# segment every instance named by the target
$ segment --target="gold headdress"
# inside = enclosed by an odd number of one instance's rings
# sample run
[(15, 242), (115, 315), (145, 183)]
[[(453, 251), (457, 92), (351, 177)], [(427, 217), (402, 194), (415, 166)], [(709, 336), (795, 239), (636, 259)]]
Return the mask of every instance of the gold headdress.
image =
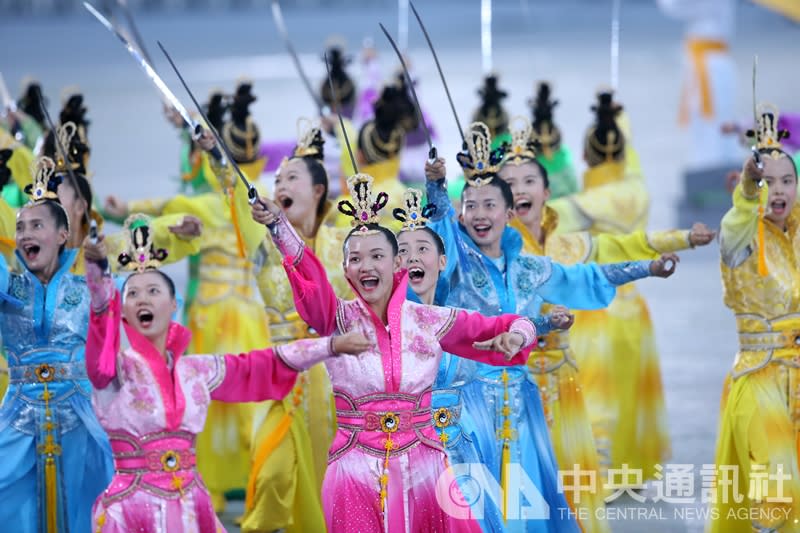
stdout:
[(585, 146), (591, 163), (609, 162), (620, 159), (624, 156), (625, 138), (616, 122), (616, 117), (622, 110), (622, 106), (613, 100), (613, 90), (606, 88), (601, 88), (597, 94), (598, 103), (590, 108), (596, 113), (596, 123), (589, 128), (586, 135)]
[(422, 207), (422, 194), (418, 189), (410, 188), (404, 192), (403, 202), (406, 208), (395, 208), (393, 211), (394, 218), (402, 223), (402, 228), (400, 231), (413, 231), (426, 227), (428, 220), (436, 211), (436, 204), (428, 204)]
[(124, 268), (142, 273), (148, 270), (158, 269), (169, 253), (164, 249), (156, 249), (153, 242), (152, 231), (150, 224), (150, 218), (142, 214), (135, 214), (130, 216), (125, 220), (123, 228), (126, 238), (126, 250), (121, 253), (118, 258), (119, 265)]
[(388, 202), (388, 193), (380, 192), (374, 197), (372, 188), (373, 178), (366, 174), (356, 174), (347, 179), (348, 188), (355, 205), (349, 199), (338, 202), (338, 208), (340, 212), (353, 218), (350, 224), (364, 234), (369, 234), (375, 232), (366, 227), (370, 224), (378, 224), (380, 220), (379, 212)]
[(61, 177), (54, 174), (56, 165), (51, 158), (44, 156), (40, 156), (35, 160), (31, 166), (31, 173), (34, 178), (33, 183), (26, 186), (24, 191), (30, 198), (29, 205), (34, 205), (49, 200), (58, 202), (59, 200), (57, 193), (58, 186), (61, 182)]
[(467, 153), (461, 152), (457, 155), (457, 159), (464, 172), (465, 178), (470, 186), (478, 187), (489, 184), (499, 170), (499, 164), (502, 160), (504, 151), (500, 148), (495, 150), (491, 150), (491, 137), (489, 127), (481, 122), (473, 122), (465, 133), (465, 139), (468, 151)]
[(517, 166), (521, 165), (526, 162), (536, 160), (536, 154), (532, 136), (533, 130), (531, 124), (525, 116), (517, 116), (512, 119), (510, 128), (512, 139), (510, 146), (507, 148), (502, 164), (511, 164)]
[(789, 138), (789, 132), (785, 130), (778, 130), (779, 114), (779, 109), (773, 104), (767, 103), (763, 103), (758, 106), (757, 115), (759, 119), (755, 130), (748, 130), (745, 135), (755, 139), (755, 148), (759, 150), (765, 150), (770, 157), (777, 159), (783, 156), (781, 140)]
[(293, 153), (293, 157), (302, 157), (309, 156), (322, 157), (321, 145), (324, 141), (320, 142), (321, 136), (321, 131), (318, 125), (310, 119), (302, 117), (297, 120), (298, 141)]

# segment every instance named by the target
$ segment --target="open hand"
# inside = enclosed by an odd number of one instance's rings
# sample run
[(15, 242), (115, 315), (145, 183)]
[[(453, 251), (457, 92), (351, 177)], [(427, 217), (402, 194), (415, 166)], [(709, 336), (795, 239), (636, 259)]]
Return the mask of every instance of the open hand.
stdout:
[(708, 244), (713, 241), (716, 236), (716, 232), (703, 223), (695, 223), (692, 227), (689, 234), (689, 240), (692, 247), (703, 246)]
[(373, 345), (364, 335), (358, 332), (349, 332), (343, 335), (333, 337), (332, 346), (334, 352), (338, 355), (344, 354), (357, 355), (366, 351)]
[(259, 196), (259, 200), (251, 204), (251, 214), (254, 221), (264, 225), (269, 226), (275, 223), (280, 215), (281, 211), (277, 204), (270, 199), (264, 196)]
[(504, 354), (506, 360), (511, 360), (521, 349), (525, 340), (521, 334), (514, 332), (504, 332), (489, 340), (473, 343), (473, 347), (478, 350), (491, 351), (498, 352)]
[(562, 330), (568, 330), (574, 323), (574, 315), (570, 313), (566, 307), (560, 305), (556, 305), (551, 310), (550, 315), (550, 323), (553, 329)]
[(114, 195), (110, 195), (105, 200), (104, 205), (104, 209), (107, 214), (114, 218), (121, 219), (127, 218), (129, 211), (127, 202)]
[(674, 253), (667, 253), (669, 254), (664, 254), (658, 259), (651, 262), (650, 267), (650, 274), (655, 277), (668, 278), (674, 273), (678, 262), (680, 262), (680, 258)]
[(91, 237), (87, 236), (83, 242), (84, 256), (86, 260), (96, 263), (100, 263), (107, 258), (107, 248), (105, 242), (105, 236), (101, 234), (97, 238), (97, 243), (92, 243)]
[(180, 237), (189, 239), (198, 237), (201, 235), (203, 227), (202, 221), (198, 218), (190, 215), (186, 215), (182, 219), (180, 223), (176, 225), (169, 226), (169, 231), (174, 234)]
[(426, 161), (425, 166), (425, 176), (428, 181), (436, 181), (442, 179), (446, 177), (446, 172), (445, 159), (440, 157), (432, 163)]

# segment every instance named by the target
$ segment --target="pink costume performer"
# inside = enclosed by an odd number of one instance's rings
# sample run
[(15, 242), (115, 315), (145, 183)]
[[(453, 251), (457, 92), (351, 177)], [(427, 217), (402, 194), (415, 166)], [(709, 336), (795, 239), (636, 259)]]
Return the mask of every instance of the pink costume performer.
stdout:
[[(328, 280), (324, 267), (281, 214), (269, 229), (273, 239), (281, 252), (300, 316), (321, 335), (341, 334), (352, 331), (361, 332), (373, 345), (358, 357), (332, 359), (325, 362), (333, 386), (338, 426), (329, 454), (329, 463), (322, 490), (324, 514), (329, 532), (417, 532), (480, 531), (478, 523), (453, 511), (453, 494), (458, 490), (446, 463), (446, 457), (434, 427), (430, 412), (431, 392), (443, 351), (497, 366), (524, 364), (536, 339), (534, 326), (529, 320), (508, 314), (490, 318), (460, 310), (419, 304), (406, 300), (407, 272), (403, 270), (394, 275), (392, 290), (386, 313), (388, 324), (378, 317), (360, 295), (354, 300), (338, 299)], [(370, 233), (366, 221), (376, 222), (378, 204), (371, 202), (371, 177), (359, 173), (348, 181), (353, 193), (353, 183), (362, 180), (358, 206), (351, 211), (364, 235)], [(524, 339), (522, 351), (509, 360), (497, 352), (476, 350), (472, 342), (486, 340), (508, 331), (519, 333)]]
[[(171, 365), (149, 340), (121, 318), (121, 297), (109, 275), (103, 273), (97, 263), (87, 262), (87, 281), (90, 288), (92, 305), (86, 352), (87, 373), (93, 386), (93, 405), (99, 421), (108, 434), (114, 455), (115, 473), (111, 483), (94, 504), (92, 533), (146, 532), (151, 533), (216, 533), (225, 531), (214, 512), (209, 494), (195, 467), (195, 437), (203, 428), (210, 401), (247, 402), (282, 399), (294, 386), (298, 371), (330, 357), (331, 339), (308, 339), (273, 349), (255, 350), (243, 355), (182, 355), (190, 342), (191, 331), (174, 321), (170, 324), (166, 343)], [(120, 322), (132, 347), (120, 351)]]

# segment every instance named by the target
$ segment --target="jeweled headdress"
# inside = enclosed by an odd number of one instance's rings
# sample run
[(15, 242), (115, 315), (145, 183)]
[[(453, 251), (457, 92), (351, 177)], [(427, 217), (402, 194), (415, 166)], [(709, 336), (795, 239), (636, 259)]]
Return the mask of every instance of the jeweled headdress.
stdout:
[(123, 230), (126, 237), (126, 250), (119, 255), (118, 260), (120, 267), (140, 273), (150, 270), (154, 270), (159, 268), (168, 255), (166, 249), (158, 249), (154, 247), (150, 218), (142, 214), (135, 214), (128, 217), (124, 223)]
[(526, 162), (532, 161), (536, 159), (536, 152), (532, 134), (533, 130), (531, 124), (528, 119), (522, 116), (517, 116), (512, 119), (510, 128), (512, 139), (510, 145), (504, 147), (506, 151), (503, 159), (502, 164), (511, 164), (517, 166), (521, 165)]
[(364, 234), (375, 233), (366, 226), (370, 224), (378, 224), (380, 220), (379, 212), (388, 202), (388, 194), (380, 191), (375, 197), (372, 188), (373, 178), (366, 174), (359, 173), (348, 178), (347, 183), (353, 202), (349, 200), (343, 200), (338, 203), (338, 208), (340, 212), (352, 218), (351, 225)]
[(746, 135), (755, 140), (755, 147), (759, 150), (767, 150), (767, 154), (774, 159), (777, 159), (784, 155), (781, 140), (789, 138), (789, 132), (786, 130), (778, 130), (779, 114), (778, 108), (774, 105), (769, 103), (763, 103), (757, 107), (758, 122), (755, 130), (747, 130)]
[(489, 127), (481, 122), (472, 122), (465, 133), (468, 153), (458, 152), (457, 159), (463, 170), (467, 182), (474, 187), (478, 187), (489, 184), (499, 170), (499, 165), (502, 160), (504, 152), (502, 148), (491, 150), (491, 137)]
[(24, 191), (30, 198), (28, 205), (34, 205), (49, 200), (59, 202), (59, 198), (57, 194), (58, 187), (62, 180), (61, 176), (55, 173), (55, 163), (51, 158), (44, 156), (39, 156), (33, 163), (31, 167), (31, 173), (33, 176), (33, 183), (26, 186)]
[(394, 218), (402, 223), (402, 228), (400, 231), (413, 231), (426, 227), (428, 220), (436, 211), (436, 204), (428, 204), (422, 207), (422, 194), (418, 189), (410, 188), (405, 191), (403, 199), (404, 208), (395, 208), (393, 211)]
[(324, 142), (319, 126), (309, 118), (300, 117), (297, 122), (298, 141), (293, 153), (293, 157), (304, 157), (309, 156), (322, 158), (322, 146)]

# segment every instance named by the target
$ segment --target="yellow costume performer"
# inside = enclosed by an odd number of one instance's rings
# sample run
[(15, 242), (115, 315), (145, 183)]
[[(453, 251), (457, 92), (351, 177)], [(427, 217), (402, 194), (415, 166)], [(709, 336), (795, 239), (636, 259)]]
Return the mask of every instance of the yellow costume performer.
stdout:
[[(602, 473), (608, 468), (619, 468), (626, 463), (631, 470), (641, 469), (644, 479), (652, 478), (656, 464), (660, 464), (670, 456), (670, 447), (659, 364), (652, 325), (647, 305), (632, 282), (617, 289), (617, 297), (607, 309), (594, 311), (577, 311), (570, 343), (581, 371), (579, 376), (595, 437)], [(637, 156), (629, 145), (625, 129), (617, 125), (616, 116), (621, 109), (612, 100), (611, 93), (599, 93), (599, 104), (593, 108), (597, 113), (597, 123), (587, 133), (584, 150), (590, 166), (584, 176), (584, 192), (554, 200), (550, 205), (559, 215), (559, 233), (586, 230), (596, 236), (602, 233), (627, 234), (643, 230), (646, 226), (649, 200)]]
[[(324, 531), (325, 525), (321, 502), (321, 486), (327, 466), (329, 448), (335, 432), (335, 419), (331, 385), (324, 365), (317, 365), (300, 374), (293, 392), (282, 401), (265, 402), (256, 409), (251, 469), (247, 490), (246, 511), (241, 527), (244, 533), (283, 530), (290, 532)], [(317, 336), (295, 311), (293, 293), (284, 269), (282, 256), (270, 237), (261, 242), (257, 253), (261, 267), (257, 277), (258, 285), (265, 302), (272, 342), (276, 344)], [(337, 295), (350, 298), (351, 290), (341, 269), (343, 259), (342, 244), (350, 228), (335, 227), (336, 208), (323, 197), (324, 207), (317, 215), (316, 230), (313, 237), (303, 237), (305, 242), (330, 272), (330, 280)], [(318, 128), (311, 127), (301, 132), (291, 160), (307, 158), (322, 171), (322, 137)], [(237, 209), (249, 210), (245, 187), (236, 187)], [(265, 228), (250, 219), (246, 224), (254, 224), (264, 236)], [(283, 163), (277, 173), (286, 172)]]
[[(755, 531), (800, 531), (800, 474), (798, 470), (798, 451), (800, 443), (800, 332), (800, 265), (797, 258), (800, 253), (800, 207), (795, 203), (786, 221), (785, 230), (763, 216), (768, 203), (768, 187), (760, 187), (746, 172), (733, 193), (733, 206), (723, 218), (721, 226), (721, 270), (724, 292), (724, 304), (735, 312), (740, 345), (722, 402), (723, 410), (716, 452), (717, 488), (710, 530), (714, 533), (734, 533)], [(773, 163), (790, 156), (780, 150), (777, 109), (760, 115), (757, 145), (765, 159), (773, 158)], [(781, 481), (775, 478), (781, 471), (786, 478)], [(780, 176), (772, 176), (776, 182), (786, 178)]]
[[(555, 330), (541, 339), (528, 360), (528, 366), (538, 386), (558, 465), (567, 472), (578, 464), (581, 471), (597, 472), (594, 489), (581, 493), (579, 501), (573, 492), (566, 492), (568, 503), (578, 514), (583, 531), (591, 533), (607, 532), (611, 530), (599, 510), (605, 506), (602, 487), (607, 478), (599, 472), (597, 450), (579, 378), (578, 365), (570, 348), (569, 331)], [(688, 230), (679, 230), (647, 233), (639, 231), (624, 235), (601, 233), (593, 235), (587, 231), (556, 234), (559, 226), (558, 214), (550, 206), (544, 206), (541, 219), (541, 236), (538, 240), (518, 217), (513, 218), (509, 225), (521, 233), (524, 253), (549, 257), (561, 264), (593, 263), (607, 264), (629, 261), (658, 259), (663, 253), (673, 252), (691, 247)], [(516, 117), (513, 122), (511, 148), (502, 165), (520, 165), (536, 161), (536, 155), (531, 144), (531, 126), (524, 117)], [(552, 306), (546, 303), (540, 312), (544, 315), (551, 311)], [(549, 190), (549, 179), (544, 186)]]

